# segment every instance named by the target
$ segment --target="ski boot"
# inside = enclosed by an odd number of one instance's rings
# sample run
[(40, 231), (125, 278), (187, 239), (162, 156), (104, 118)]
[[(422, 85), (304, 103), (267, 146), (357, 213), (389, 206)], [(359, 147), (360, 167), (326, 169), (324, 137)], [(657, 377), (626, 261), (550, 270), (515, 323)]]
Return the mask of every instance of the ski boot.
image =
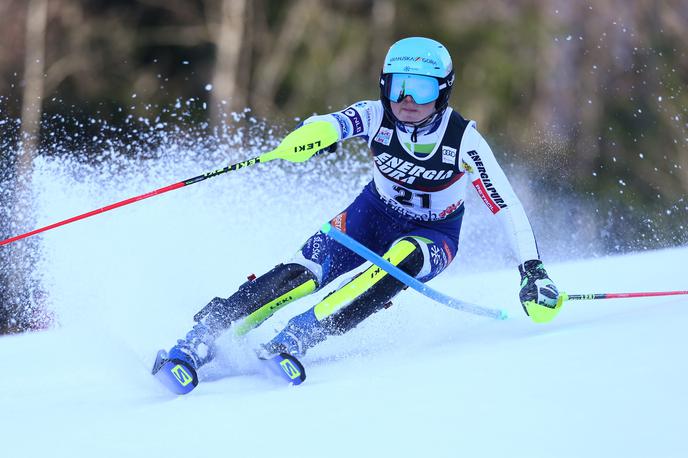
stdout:
[(306, 375), (304, 367), (298, 358), (304, 355), (307, 349), (326, 339), (326, 333), (321, 329), (312, 308), (306, 312), (291, 319), (286, 327), (270, 341), (260, 346), (256, 353), (259, 359), (263, 361), (270, 372), (274, 375), (293, 385), (298, 385), (305, 381)]
[(267, 359), (279, 354), (288, 354), (295, 357), (303, 357), (308, 349), (325, 340), (328, 334), (327, 331), (321, 322), (317, 320), (313, 307), (307, 311), (294, 317), (288, 322), (287, 326), (270, 341), (262, 345), (258, 352), (258, 357), (262, 359)]
[(202, 323), (197, 323), (186, 335), (184, 339), (179, 339), (175, 345), (167, 352), (161, 349), (157, 355), (152, 372), (168, 389), (177, 394), (186, 394), (195, 388), (198, 384), (197, 370), (215, 357), (214, 337), (210, 330)]

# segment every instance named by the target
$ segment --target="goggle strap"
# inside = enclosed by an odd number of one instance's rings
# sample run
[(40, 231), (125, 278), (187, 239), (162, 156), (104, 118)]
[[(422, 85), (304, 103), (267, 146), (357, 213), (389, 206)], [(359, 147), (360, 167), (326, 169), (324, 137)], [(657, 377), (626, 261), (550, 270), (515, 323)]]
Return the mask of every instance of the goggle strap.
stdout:
[[(437, 87), (441, 90), (449, 86), (448, 85), (446, 82), (441, 84)], [(380, 84), (384, 86), (386, 83), (384, 75), (380, 80)], [(391, 75), (390, 73), (389, 75)]]

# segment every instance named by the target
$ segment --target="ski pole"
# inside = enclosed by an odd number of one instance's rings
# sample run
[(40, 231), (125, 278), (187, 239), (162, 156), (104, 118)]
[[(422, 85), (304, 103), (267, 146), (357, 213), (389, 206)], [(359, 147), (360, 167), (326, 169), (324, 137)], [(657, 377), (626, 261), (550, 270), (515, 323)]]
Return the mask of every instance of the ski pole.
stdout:
[(303, 162), (307, 160), (319, 151), (335, 143), (338, 139), (338, 133), (333, 125), (325, 121), (317, 121), (305, 125), (287, 135), (275, 149), (248, 160), (233, 164), (221, 169), (213, 171), (137, 196), (93, 210), (35, 230), (0, 241), (1, 246), (80, 220), (173, 190), (203, 181), (216, 176), (260, 163), (267, 162), (276, 159), (281, 159), (293, 162)]
[(321, 231), (365, 259), (376, 265), (406, 285), (414, 289), (424, 295), (438, 302), (458, 310), (478, 315), (485, 316), (501, 320), (507, 319), (508, 315), (505, 310), (495, 309), (485, 307), (458, 300), (446, 295), (431, 288), (406, 273), (352, 238), (332, 226), (329, 222), (322, 226)]
[(623, 293), (608, 293), (586, 294), (574, 294), (560, 293), (564, 301), (569, 300), (589, 300), (610, 299), (627, 298), (650, 297), (684, 295), (688, 295), (688, 291), (667, 291), (663, 292), (645, 292)]

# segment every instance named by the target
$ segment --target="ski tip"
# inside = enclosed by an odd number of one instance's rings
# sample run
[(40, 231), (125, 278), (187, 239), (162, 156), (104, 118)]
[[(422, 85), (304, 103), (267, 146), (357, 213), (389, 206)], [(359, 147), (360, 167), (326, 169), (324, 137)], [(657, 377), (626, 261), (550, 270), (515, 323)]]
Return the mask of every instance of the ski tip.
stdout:
[(290, 380), (293, 385), (298, 385), (304, 382), (306, 378), (306, 372), (304, 367), (300, 361), (295, 357), (286, 353), (280, 353), (280, 359), (281, 357), (280, 365), (287, 379)]
[(151, 373), (168, 389), (175, 394), (182, 395), (186, 394), (193, 390), (198, 384), (198, 377), (195, 369), (185, 362), (177, 359), (167, 359), (167, 352), (164, 350), (159, 350)]
[(159, 371), (165, 360), (167, 360), (167, 352), (164, 350), (159, 350), (156, 356), (156, 360), (155, 361), (152, 369), (151, 374), (154, 375)]
[(306, 377), (305, 369), (301, 362), (295, 357), (287, 353), (280, 353), (278, 354), (266, 359), (260, 358), (267, 366), (274, 375), (291, 385), (299, 385), (305, 381)]

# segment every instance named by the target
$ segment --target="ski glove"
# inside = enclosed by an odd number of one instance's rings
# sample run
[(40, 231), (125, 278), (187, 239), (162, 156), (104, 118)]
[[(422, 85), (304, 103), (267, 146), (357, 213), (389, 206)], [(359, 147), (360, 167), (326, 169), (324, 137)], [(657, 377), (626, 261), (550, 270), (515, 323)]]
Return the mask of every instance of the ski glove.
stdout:
[(541, 261), (539, 260), (530, 260), (519, 266), (519, 270), (521, 277), (521, 288), (519, 296), (523, 307), (527, 315), (536, 323), (545, 323), (551, 321), (558, 313), (563, 302), (563, 298), (560, 299), (557, 288), (549, 277)]

